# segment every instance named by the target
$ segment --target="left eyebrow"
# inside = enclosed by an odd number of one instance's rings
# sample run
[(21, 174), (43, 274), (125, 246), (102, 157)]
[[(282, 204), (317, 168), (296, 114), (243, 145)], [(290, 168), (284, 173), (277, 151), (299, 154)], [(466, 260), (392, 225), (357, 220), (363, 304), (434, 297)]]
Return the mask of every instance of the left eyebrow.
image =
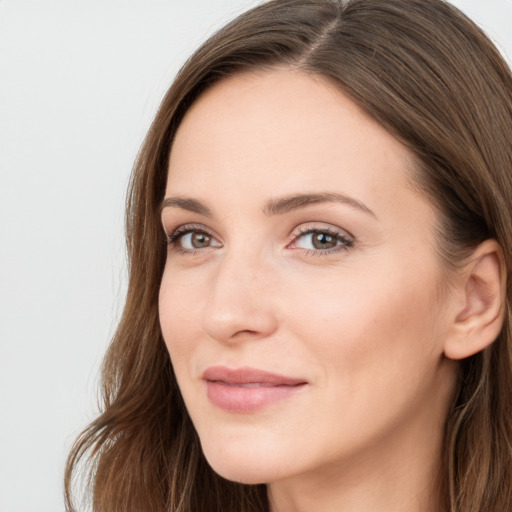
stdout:
[(371, 215), (376, 218), (376, 214), (363, 203), (353, 198), (342, 194), (328, 192), (326, 193), (317, 193), (292, 195), (269, 200), (264, 206), (263, 211), (266, 215), (279, 215), (311, 205), (322, 203), (340, 203), (348, 205), (358, 210)]

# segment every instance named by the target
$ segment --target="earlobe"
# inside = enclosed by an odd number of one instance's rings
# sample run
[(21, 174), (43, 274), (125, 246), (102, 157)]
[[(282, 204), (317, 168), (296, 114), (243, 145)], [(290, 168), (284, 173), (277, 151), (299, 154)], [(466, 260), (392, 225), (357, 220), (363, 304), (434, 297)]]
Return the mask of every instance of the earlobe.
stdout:
[(494, 342), (500, 332), (503, 323), (505, 298), (506, 274), (502, 252), (498, 243), (494, 240), (487, 240), (477, 247), (465, 266), (461, 280), (457, 285), (460, 289), (458, 306), (450, 333), (445, 341), (444, 352), (449, 359), (464, 359), (482, 350)]

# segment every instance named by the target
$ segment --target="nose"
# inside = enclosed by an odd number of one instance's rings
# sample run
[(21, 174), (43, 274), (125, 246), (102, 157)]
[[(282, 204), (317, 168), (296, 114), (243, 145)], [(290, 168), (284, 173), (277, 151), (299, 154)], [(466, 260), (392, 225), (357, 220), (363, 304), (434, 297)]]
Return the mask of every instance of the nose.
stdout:
[(202, 318), (202, 326), (204, 330), (211, 338), (224, 343), (231, 343), (250, 339), (255, 340), (271, 336), (278, 328), (277, 312), (275, 306), (275, 294), (272, 290), (276, 289), (275, 274), (263, 262), (261, 258), (240, 253), (224, 256), (210, 276), (211, 281), (208, 288), (210, 292), (205, 303)]

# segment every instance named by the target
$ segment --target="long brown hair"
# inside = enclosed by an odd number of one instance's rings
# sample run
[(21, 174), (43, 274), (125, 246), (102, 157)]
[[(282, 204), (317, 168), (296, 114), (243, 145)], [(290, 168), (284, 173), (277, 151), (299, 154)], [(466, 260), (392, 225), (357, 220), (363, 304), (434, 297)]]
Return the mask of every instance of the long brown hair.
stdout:
[[(251, 486), (228, 482), (215, 474), (203, 457), (197, 436), (184, 406), (160, 330), (157, 303), (166, 250), (159, 219), (159, 208), (165, 189), (168, 157), (175, 131), (188, 108), (204, 90), (229, 75), (252, 69), (268, 69), (285, 66), (329, 78), (371, 116), (411, 150), (417, 161), (416, 181), (437, 208), (441, 219), (439, 249), (444, 262), (453, 266), (481, 241), (494, 237), (502, 247), (509, 275), (512, 268), (512, 76), (500, 54), (479, 28), (444, 0), (273, 0), (247, 12), (214, 35), (187, 61), (163, 100), (134, 166), (127, 202), (126, 230), (129, 259), (129, 286), (123, 315), (104, 361), (102, 372), (102, 414), (79, 436), (68, 459), (66, 474), (66, 510), (74, 511), (72, 482), (82, 474), (93, 509), (99, 512), (156, 511), (261, 512), (269, 509), (265, 485)], [(512, 509), (512, 341), (510, 307), (512, 278), (507, 274), (507, 295), (504, 327), (496, 342), (479, 354), (462, 361), (453, 406), (446, 422), (441, 484), (449, 512), (504, 512)]]

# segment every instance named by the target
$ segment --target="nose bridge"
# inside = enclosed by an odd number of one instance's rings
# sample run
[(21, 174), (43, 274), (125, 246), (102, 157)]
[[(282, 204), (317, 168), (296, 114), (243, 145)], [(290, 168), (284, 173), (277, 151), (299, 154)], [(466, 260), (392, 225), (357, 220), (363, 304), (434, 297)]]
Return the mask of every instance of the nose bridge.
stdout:
[(203, 315), (203, 327), (210, 336), (220, 341), (227, 341), (238, 338), (240, 333), (263, 337), (272, 333), (277, 327), (275, 312), (274, 308), (270, 305), (272, 295), (269, 290), (269, 286), (272, 279), (272, 271), (261, 252), (252, 251), (246, 245), (238, 249), (234, 248), (227, 249), (217, 262), (215, 272), (211, 273), (210, 291)]

